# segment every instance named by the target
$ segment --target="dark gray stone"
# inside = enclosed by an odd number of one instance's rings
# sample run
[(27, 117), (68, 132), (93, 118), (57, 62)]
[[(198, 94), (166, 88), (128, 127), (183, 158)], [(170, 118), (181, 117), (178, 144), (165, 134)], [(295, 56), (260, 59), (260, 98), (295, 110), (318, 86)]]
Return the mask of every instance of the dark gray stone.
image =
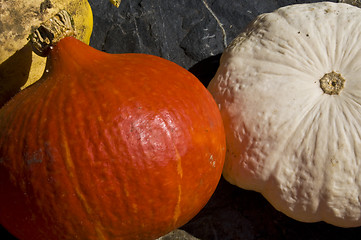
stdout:
[(108, 0), (90, 0), (94, 15), (94, 29), (90, 44), (95, 48), (112, 53), (120, 53), (131, 52), (153, 54), (172, 61), (187, 69), (203, 60), (221, 53), (230, 42), (236, 36), (259, 14), (272, 11), (282, 6), (297, 3), (318, 1), (276, 0), (180, 0), (175, 1), (163, 0), (123, 0), (119, 8), (112, 6)]
[(272, 207), (261, 194), (251, 191), (244, 190), (230, 184), (222, 178), (215, 192), (210, 200), (197, 216), (180, 228), (193, 236), (202, 240), (283, 240), (327, 240), (334, 239), (351, 240), (358, 239), (361, 234), (361, 228), (341, 228), (330, 225), (323, 222), (313, 223), (305, 223), (294, 220), (286, 216)]
[(191, 235), (185, 231), (180, 229), (176, 229), (168, 234), (157, 239), (155, 240), (199, 240), (199, 239)]

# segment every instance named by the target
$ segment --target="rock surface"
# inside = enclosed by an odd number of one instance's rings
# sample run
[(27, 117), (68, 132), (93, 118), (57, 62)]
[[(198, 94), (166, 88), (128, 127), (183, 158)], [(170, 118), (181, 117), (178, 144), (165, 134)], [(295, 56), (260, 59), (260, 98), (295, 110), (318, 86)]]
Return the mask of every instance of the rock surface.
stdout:
[[(172, 61), (193, 72), (206, 86), (217, 69), (220, 55), (225, 47), (243, 29), (259, 14), (272, 11), (280, 7), (291, 4), (318, 1), (276, 0), (178, 0), (174, 1), (166, 0), (122, 0), (119, 9), (112, 6), (108, 0), (89, 0), (94, 14), (94, 29), (90, 44), (95, 48), (112, 53), (138, 52), (156, 55)], [(181, 228), (162, 237), (158, 240), (239, 240), (271, 240), (275, 239), (312, 240), (340, 239), (345, 240), (358, 239), (361, 234), (361, 228), (353, 228), (347, 229), (335, 227), (324, 223), (301, 223), (287, 217), (273, 208), (260, 194), (250, 191), (243, 190), (229, 184), (222, 178), (216, 191), (204, 209), (193, 219)], [(0, 239), (9, 240), (16, 240), (0, 226)]]
[(119, 8), (115, 8), (108, 0), (90, 0), (94, 15), (94, 29), (90, 44), (98, 49), (112, 53), (139, 52), (157, 55), (172, 61), (188, 69), (193, 65), (203, 60), (221, 53), (226, 45), (235, 37), (258, 15), (265, 12), (269, 12), (286, 5), (316, 1), (284, 0), (179, 0), (175, 1), (163, 0), (123, 0)]

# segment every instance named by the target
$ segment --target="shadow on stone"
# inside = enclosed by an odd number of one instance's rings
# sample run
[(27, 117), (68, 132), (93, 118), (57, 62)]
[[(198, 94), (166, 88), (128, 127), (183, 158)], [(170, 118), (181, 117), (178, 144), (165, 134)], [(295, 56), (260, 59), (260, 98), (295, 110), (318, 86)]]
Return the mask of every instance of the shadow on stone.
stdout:
[(0, 64), (0, 107), (4, 105), (7, 101), (20, 91), (20, 89), (26, 82), (28, 78), (32, 62), (32, 48), (30, 42), (23, 47), (23, 48), (16, 52), (6, 60)]
[(219, 55), (212, 56), (201, 61), (197, 63), (188, 69), (191, 73), (195, 75), (202, 83), (205, 87), (207, 87), (209, 83), (215, 75), (219, 65), (219, 59), (220, 61), (221, 54), (217, 54)]
[(361, 227), (355, 228), (341, 228), (330, 225), (323, 222), (313, 223), (305, 223), (294, 220), (290, 218), (273, 208), (262, 195), (256, 192), (242, 189), (230, 184), (222, 177), (214, 194), (204, 208), (189, 222), (180, 228), (195, 237), (201, 240), (214, 240), (218, 239), (227, 240), (278, 240), (283, 239), (288, 240), (324, 240), (335, 239), (352, 240), (361, 235)]

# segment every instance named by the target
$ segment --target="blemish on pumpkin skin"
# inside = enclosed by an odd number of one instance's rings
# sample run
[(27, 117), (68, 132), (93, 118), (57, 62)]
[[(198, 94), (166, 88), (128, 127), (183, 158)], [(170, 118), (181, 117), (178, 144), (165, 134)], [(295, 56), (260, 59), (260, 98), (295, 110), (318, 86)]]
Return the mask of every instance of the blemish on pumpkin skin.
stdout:
[(128, 190), (128, 186), (125, 182), (123, 188), (126, 198), (127, 197), (131, 196), (130, 195)]
[(177, 162), (177, 172), (181, 179), (183, 176), (183, 172), (181, 162), (181, 157), (177, 149), (176, 148), (175, 146), (175, 151)]
[(138, 208), (137, 204), (132, 203), (134, 204), (132, 204), (133, 211), (135, 214), (138, 213)]
[(181, 186), (179, 183), (178, 188), (178, 198), (174, 213), (173, 220), (175, 226), (177, 222), (179, 217), (181, 214), (180, 207), (181, 197), (182, 189), (181, 191)]
[(53, 6), (50, 0), (46, 0), (40, 4), (40, 13), (43, 13), (48, 9), (52, 8)]
[(216, 161), (215, 160), (212, 154), (210, 154), (209, 160), (212, 167), (215, 168)]
[(37, 163), (42, 163), (43, 153), (41, 149), (40, 150), (35, 152), (31, 154), (26, 154), (24, 157), (25, 161), (27, 165), (31, 165)]
[[(181, 190), (181, 185), (179, 182), (178, 187), (178, 197), (174, 212), (173, 218), (173, 222), (175, 226), (177, 222), (179, 217), (181, 214), (180, 208), (182, 189)], [(180, 181), (183, 177), (183, 171), (181, 163), (181, 157), (176, 147), (174, 146), (176, 156), (177, 164), (177, 171)]]
[(330, 159), (331, 165), (333, 167), (334, 167), (338, 165), (339, 161), (333, 157)]

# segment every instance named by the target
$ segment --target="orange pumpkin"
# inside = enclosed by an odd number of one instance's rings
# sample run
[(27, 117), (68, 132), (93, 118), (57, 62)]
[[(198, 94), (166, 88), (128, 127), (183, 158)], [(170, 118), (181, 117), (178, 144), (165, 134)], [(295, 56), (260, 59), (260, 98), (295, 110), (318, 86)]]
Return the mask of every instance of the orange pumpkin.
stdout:
[(191, 73), (172, 62), (155, 56), (140, 54), (108, 54), (92, 48), (70, 36), (63, 39), (49, 51), (49, 68), (41, 80), (24, 90), (7, 103), (0, 111), (0, 223), (21, 240), (96, 239), (149, 239), (156, 238), (184, 224), (197, 214), (210, 198), (220, 178), (225, 155), (225, 134), (219, 110), (211, 95)]

